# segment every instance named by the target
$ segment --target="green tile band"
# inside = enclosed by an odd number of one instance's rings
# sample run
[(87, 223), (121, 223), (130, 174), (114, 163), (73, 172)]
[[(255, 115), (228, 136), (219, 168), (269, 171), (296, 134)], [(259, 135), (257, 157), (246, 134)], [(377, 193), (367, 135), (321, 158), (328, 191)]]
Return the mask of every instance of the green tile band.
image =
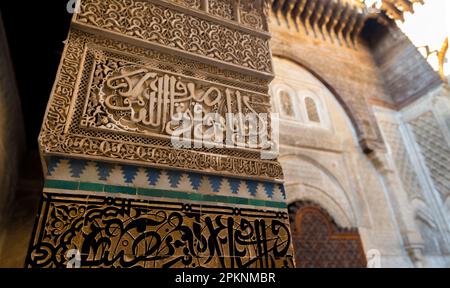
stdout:
[(234, 204), (258, 206), (263, 207), (282, 208), (286, 208), (287, 206), (285, 202), (271, 201), (257, 199), (253, 199), (231, 196), (216, 195), (193, 193), (165, 190), (142, 188), (138, 188), (123, 186), (119, 186), (95, 183), (69, 181), (63, 180), (46, 180), (44, 187), (47, 188), (64, 190), (79, 191), (104, 192), (111, 193), (118, 193), (130, 195), (138, 195), (152, 197), (178, 199), (211, 202), (220, 202)]

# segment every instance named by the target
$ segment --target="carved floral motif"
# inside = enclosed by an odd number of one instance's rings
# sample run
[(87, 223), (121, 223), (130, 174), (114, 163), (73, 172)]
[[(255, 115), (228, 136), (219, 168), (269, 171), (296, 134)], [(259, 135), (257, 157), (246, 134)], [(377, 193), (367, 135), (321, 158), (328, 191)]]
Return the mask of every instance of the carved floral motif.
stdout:
[(212, 14), (213, 15), (221, 17), (225, 19), (232, 19), (234, 11), (233, 10), (233, 0), (208, 0), (209, 7), (208, 12)]
[[(126, 36), (136, 38), (148, 42), (176, 49), (180, 51), (208, 57), (220, 61), (237, 65), (261, 72), (272, 73), (271, 59), (268, 39), (259, 37), (190, 15), (163, 7), (147, 1), (130, 0), (126, 1), (112, 0), (86, 0), (81, 2), (81, 11), (77, 14), (76, 23), (106, 30)], [(223, 11), (218, 5), (223, 1), (211, 1), (211, 5), (215, 5), (211, 11)]]

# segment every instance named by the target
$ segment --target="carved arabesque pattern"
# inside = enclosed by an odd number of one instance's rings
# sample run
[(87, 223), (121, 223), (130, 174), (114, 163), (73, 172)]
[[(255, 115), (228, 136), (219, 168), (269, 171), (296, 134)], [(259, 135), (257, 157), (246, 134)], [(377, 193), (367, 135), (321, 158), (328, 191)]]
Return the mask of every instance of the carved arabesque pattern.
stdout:
[(77, 15), (76, 22), (81, 24), (103, 29), (149, 42), (173, 48), (178, 50), (212, 58), (220, 61), (234, 64), (262, 72), (272, 73), (271, 58), (268, 39), (265, 39), (196, 17), (162, 7), (147, 1), (130, 0), (126, 1), (112, 0), (84, 0), (81, 5), (81, 11)]
[(132, 163), (137, 163), (167, 168), (170, 167), (201, 171), (206, 171), (211, 170), (224, 173), (228, 175), (238, 175), (248, 177), (254, 177), (271, 180), (278, 179), (282, 179), (283, 175), (281, 166), (277, 162), (237, 158), (228, 156), (217, 155), (178, 149), (165, 148), (161, 147), (148, 147), (131, 143), (126, 143), (119, 141), (109, 141), (73, 136), (67, 136), (65, 140), (53, 150), (45, 152), (52, 152), (55, 154), (61, 154), (77, 156), (92, 156), (106, 160), (120, 160)]
[(200, 1), (202, 0), (167, 0), (181, 5), (187, 7), (195, 9), (199, 9), (201, 6)]
[(221, 17), (229, 20), (233, 19), (233, 15), (234, 13), (233, 8), (233, 4), (234, 0), (208, 0), (209, 7), (208, 12), (213, 15)]
[(168, 54), (162, 53), (152, 49), (143, 48), (106, 38), (96, 36), (75, 30), (70, 33), (79, 41), (84, 45), (97, 46), (107, 48), (102, 50), (108, 50), (121, 51), (123, 55), (127, 55), (126, 61), (142, 62), (142, 64), (150, 63), (154, 63), (156, 68), (173, 72), (213, 82), (219, 82), (228, 85), (267, 94), (268, 88), (269, 80), (236, 72), (200, 62), (191, 60)]

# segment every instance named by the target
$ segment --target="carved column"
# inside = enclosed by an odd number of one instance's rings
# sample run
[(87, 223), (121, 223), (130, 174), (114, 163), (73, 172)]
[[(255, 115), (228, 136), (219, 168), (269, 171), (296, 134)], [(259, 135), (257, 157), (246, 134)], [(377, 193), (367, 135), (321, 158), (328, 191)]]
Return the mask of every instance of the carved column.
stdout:
[[(26, 263), (27, 267), (66, 267), (75, 257), (81, 267), (293, 267), (293, 256), (281, 165), (269, 156), (277, 139), (272, 138), (271, 122), (263, 120), (263, 115), (270, 112), (269, 84), (273, 75), (266, 20), (263, 11), (263, 1), (187, 0), (160, 1), (156, 0), (82, 0), (79, 13), (74, 15), (67, 42), (48, 106), (39, 141), (46, 178), (42, 203)], [(236, 115), (257, 114), (258, 137), (267, 132), (268, 141), (250, 141), (253, 126), (236, 116), (235, 121), (225, 121), (230, 113)], [(226, 126), (232, 131), (232, 135), (215, 133)]]

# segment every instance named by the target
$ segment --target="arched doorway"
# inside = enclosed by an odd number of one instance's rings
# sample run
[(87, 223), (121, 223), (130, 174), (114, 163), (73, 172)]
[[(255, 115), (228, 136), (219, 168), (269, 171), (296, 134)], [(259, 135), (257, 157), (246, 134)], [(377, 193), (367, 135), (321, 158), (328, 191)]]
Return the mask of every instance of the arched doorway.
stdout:
[(361, 268), (366, 267), (367, 263), (360, 236), (357, 229), (348, 229), (339, 227), (330, 215), (321, 207), (314, 203), (306, 201), (300, 201), (294, 203), (289, 206), (291, 227), (295, 256), (296, 266), (299, 268)]

